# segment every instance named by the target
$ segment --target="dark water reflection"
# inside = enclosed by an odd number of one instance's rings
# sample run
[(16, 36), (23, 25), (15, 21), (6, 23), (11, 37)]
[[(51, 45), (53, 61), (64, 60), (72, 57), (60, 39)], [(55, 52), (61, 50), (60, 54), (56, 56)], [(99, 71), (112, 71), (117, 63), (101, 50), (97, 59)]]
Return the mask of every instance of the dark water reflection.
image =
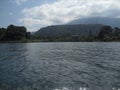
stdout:
[(120, 86), (120, 43), (115, 42), (109, 43), (98, 43), (94, 42), (90, 43), (86, 42), (71, 42), (66, 43), (23, 43), (19, 44), (15, 43), (4, 44), (0, 44), (0, 85), (1, 89), (6, 90), (119, 90)]

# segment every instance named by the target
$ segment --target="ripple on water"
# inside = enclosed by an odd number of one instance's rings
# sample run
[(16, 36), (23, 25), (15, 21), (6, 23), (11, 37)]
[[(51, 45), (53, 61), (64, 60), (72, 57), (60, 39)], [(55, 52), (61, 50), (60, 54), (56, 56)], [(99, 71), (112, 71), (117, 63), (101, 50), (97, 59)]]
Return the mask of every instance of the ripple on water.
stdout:
[(90, 43), (86, 42), (70, 42), (64, 43), (60, 42), (62, 43), (34, 43), (4, 44), (0, 44), (0, 86), (5, 88), (6, 87), (12, 88), (11, 90), (14, 88), (19, 87), (18, 90), (25, 90), (22, 88), (30, 88), (27, 90), (34, 90), (38, 89), (43, 90), (120, 90), (120, 47), (119, 43), (111, 42), (113, 43), (102, 43), (94, 42)]

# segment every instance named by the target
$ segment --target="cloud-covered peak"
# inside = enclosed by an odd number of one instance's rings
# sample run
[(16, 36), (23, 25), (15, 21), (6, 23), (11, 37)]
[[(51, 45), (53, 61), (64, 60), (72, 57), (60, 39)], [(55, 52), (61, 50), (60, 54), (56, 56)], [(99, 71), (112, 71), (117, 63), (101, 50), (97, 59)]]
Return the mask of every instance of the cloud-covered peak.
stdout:
[(120, 5), (119, 7), (120, 1), (118, 0), (58, 0), (52, 3), (49, 3), (43, 4), (39, 6), (37, 6), (30, 8), (26, 8), (22, 10), (24, 17), (20, 18), (19, 21), (21, 23), (29, 28), (29, 30), (34, 30), (34, 29), (38, 30), (40, 27), (49, 25), (58, 24), (62, 24), (67, 23), (71, 21), (79, 18), (88, 17), (94, 17), (98, 16), (103, 17), (120, 17)]

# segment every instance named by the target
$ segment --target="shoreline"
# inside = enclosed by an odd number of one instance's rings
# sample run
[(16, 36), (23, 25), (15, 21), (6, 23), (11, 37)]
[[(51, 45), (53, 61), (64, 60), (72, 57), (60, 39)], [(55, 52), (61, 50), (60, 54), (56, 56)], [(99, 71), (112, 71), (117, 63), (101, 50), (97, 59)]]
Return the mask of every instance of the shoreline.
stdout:
[(32, 40), (27, 40), (29, 41), (0, 41), (0, 45), (2, 43), (46, 43), (44, 42), (48, 43), (55, 42), (55, 43), (60, 42), (120, 42), (120, 41), (44, 41), (36, 40), (38, 41), (34, 40), (36, 41)]

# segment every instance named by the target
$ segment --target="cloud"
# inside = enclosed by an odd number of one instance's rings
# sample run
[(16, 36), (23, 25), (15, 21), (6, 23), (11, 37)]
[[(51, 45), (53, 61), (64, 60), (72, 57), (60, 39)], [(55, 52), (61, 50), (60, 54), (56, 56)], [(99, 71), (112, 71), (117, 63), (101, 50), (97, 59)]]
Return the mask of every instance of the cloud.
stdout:
[[(37, 30), (41, 27), (49, 25), (58, 24), (62, 24), (67, 23), (71, 21), (79, 18), (88, 17), (102, 16), (103, 17), (120, 17), (120, 1), (118, 0), (56, 0), (55, 2), (51, 3), (41, 4), (43, 5), (33, 7), (31, 8), (26, 8), (22, 10), (22, 14), (25, 15), (21, 18), (19, 18), (19, 22), (28, 27), (29, 28), (33, 28), (38, 27)], [(114, 15), (113, 13), (114, 11)]]
[(28, 0), (15, 0), (15, 2), (17, 5), (21, 5), (23, 3), (27, 1)]
[(11, 16), (14, 14), (11, 12), (8, 14)]

